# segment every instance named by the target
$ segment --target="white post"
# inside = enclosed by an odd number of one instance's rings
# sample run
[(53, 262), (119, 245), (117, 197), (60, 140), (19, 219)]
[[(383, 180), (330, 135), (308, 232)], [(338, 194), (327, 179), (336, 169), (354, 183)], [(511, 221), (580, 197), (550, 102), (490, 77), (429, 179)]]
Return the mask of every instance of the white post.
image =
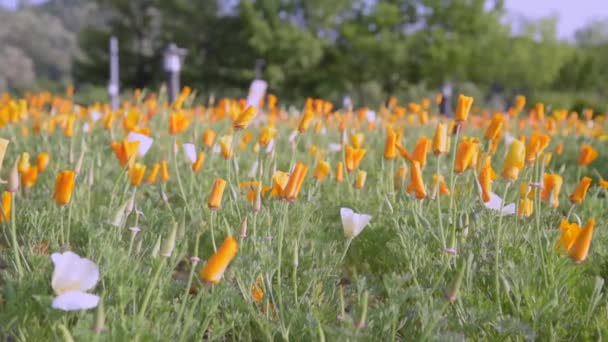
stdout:
[(119, 51), (118, 41), (116, 37), (112, 36), (110, 40), (110, 80), (108, 86), (108, 92), (110, 99), (112, 110), (117, 110), (120, 104), (119, 91), (119, 60), (118, 49)]

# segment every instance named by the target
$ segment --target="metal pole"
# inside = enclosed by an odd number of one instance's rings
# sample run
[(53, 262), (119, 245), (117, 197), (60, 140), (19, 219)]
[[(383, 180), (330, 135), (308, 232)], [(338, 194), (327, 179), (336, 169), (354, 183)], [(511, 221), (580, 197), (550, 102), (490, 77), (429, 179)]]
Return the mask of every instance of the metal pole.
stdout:
[(110, 40), (110, 81), (108, 87), (108, 91), (110, 99), (112, 109), (114, 110), (118, 109), (120, 100), (119, 97), (119, 57), (118, 53), (119, 49), (118, 40), (116, 37), (112, 36)]

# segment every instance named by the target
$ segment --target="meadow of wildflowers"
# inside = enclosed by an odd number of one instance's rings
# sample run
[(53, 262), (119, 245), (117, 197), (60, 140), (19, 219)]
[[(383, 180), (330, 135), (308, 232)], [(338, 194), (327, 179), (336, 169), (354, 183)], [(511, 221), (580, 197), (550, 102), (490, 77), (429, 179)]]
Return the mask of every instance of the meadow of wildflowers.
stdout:
[(394, 98), (380, 108), (341, 108), (321, 99), (307, 99), (303, 108), (292, 107), (269, 94), (260, 104), (231, 99), (209, 100), (185, 87), (174, 104), (167, 104), (165, 95), (137, 91), (114, 112), (104, 102), (80, 107), (68, 95), (30, 94), (21, 99), (4, 96), (0, 99), (1, 222), (0, 251), (0, 337), (6, 341), (255, 340), (336, 341), (359, 340), (599, 340), (608, 336), (608, 303), (603, 282), (608, 275), (608, 235), (606, 231), (608, 195), (607, 124), (602, 113), (573, 113), (545, 104), (528, 104), (520, 95), (511, 109), (498, 113), (461, 94), (453, 118), (438, 116), (437, 98), (400, 103)]

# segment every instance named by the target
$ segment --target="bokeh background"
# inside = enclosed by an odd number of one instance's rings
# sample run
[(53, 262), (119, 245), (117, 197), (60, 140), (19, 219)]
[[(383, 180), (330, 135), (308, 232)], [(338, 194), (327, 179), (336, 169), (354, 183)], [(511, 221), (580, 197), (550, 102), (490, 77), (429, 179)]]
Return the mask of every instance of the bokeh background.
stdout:
[(109, 38), (114, 34), (120, 41), (120, 77), (122, 90), (159, 87), (163, 81), (162, 58), (165, 45), (171, 41), (188, 50), (182, 74), (182, 83), (216, 96), (243, 96), (255, 74), (256, 61), (264, 60), (261, 76), (269, 82), (269, 90), (285, 101), (298, 102), (310, 95), (336, 101), (349, 94), (357, 104), (374, 105), (393, 94), (408, 99), (436, 93), (446, 81), (452, 83), (457, 91), (466, 93), (495, 107), (505, 107), (515, 94), (525, 94), (533, 102), (540, 99), (557, 107), (575, 110), (589, 107), (601, 112), (607, 109), (602, 100), (607, 91), (608, 65), (608, 7), (603, 0), (451, 0), (200, 0), (59, 0), (37, 1), (0, 0), (0, 91), (19, 93), (44, 89), (59, 91), (72, 84), (76, 87), (78, 102), (107, 100)]

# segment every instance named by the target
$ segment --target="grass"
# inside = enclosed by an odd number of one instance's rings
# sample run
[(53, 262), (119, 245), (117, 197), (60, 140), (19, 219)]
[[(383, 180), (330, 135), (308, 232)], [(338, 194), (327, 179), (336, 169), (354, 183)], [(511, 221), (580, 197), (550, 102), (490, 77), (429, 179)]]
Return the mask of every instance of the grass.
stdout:
[[(326, 152), (326, 159), (334, 167), (344, 154), (327, 152), (328, 144), (341, 142), (341, 133), (329, 124), (326, 134), (316, 134), (312, 128), (299, 138), (295, 151), (287, 139), (297, 124), (297, 118), (279, 123), (274, 155), (251, 151), (261, 126), (255, 124), (245, 130), (255, 136), (243, 151), (236, 148), (234, 165), (201, 144), (202, 129), (213, 128), (220, 135), (231, 127), (229, 120), (211, 121), (205, 113), (194, 118), (188, 130), (174, 137), (167, 133), (168, 110), (161, 110), (147, 123), (156, 139), (149, 153), (140, 161), (148, 165), (167, 158), (172, 179), (166, 183), (143, 184), (134, 190), (109, 147), (113, 137), (120, 139), (124, 131), (117, 120), (111, 133), (98, 123), (89, 134), (77, 128), (73, 138), (65, 138), (60, 129), (49, 135), (19, 133), (21, 126), (32, 127), (32, 118), (2, 127), (0, 135), (10, 141), (3, 173), (6, 179), (11, 165), (22, 152), (49, 152), (52, 161), (34, 187), (17, 195), (14, 215), (24, 274), (19, 278), (8, 224), (3, 225), (0, 245), (0, 337), (8, 341), (81, 340), (173, 340), (177, 341), (224, 340), (424, 340), (599, 340), (608, 336), (608, 305), (603, 284), (608, 272), (607, 191), (598, 186), (599, 176), (608, 176), (604, 142), (584, 136), (553, 136), (548, 151), (562, 141), (565, 145), (564, 154), (555, 155), (545, 171), (564, 175), (564, 182), (557, 210), (542, 202), (532, 218), (500, 217), (481, 204), (471, 170), (457, 176), (453, 190), (456, 221), (450, 221), (450, 196), (419, 201), (402, 189), (393, 193), (391, 172), (405, 160), (385, 161), (383, 156), (385, 133), (380, 124), (370, 132), (362, 124), (367, 152), (359, 168), (369, 173), (363, 190), (355, 190), (349, 182), (336, 183), (332, 175), (318, 185), (312, 177), (316, 158), (308, 152), (313, 144)], [(99, 264), (101, 279), (92, 293), (102, 296), (105, 329), (100, 335), (92, 331), (100, 311), (63, 312), (51, 308), (53, 293), (50, 284), (53, 267), (49, 254), (69, 249)], [(578, 152), (583, 142), (600, 150), (600, 157), (579, 173), (595, 178), (584, 203), (571, 211), (584, 222), (592, 216), (598, 221), (588, 259), (578, 265), (555, 251), (560, 219), (572, 209), (567, 197), (578, 183)], [(263, 184), (271, 184), (272, 169), (288, 171), (291, 161), (301, 161), (310, 167), (299, 197), (292, 203), (265, 197), (260, 211), (255, 213), (239, 186), (258, 157), (264, 167)], [(239, 251), (220, 283), (213, 286), (203, 285), (196, 274), (213, 252), (211, 231), (218, 244), (229, 234), (239, 239)], [(56, 174), (62, 169), (73, 169), (82, 150), (85, 158), (68, 208), (59, 208), (52, 200)], [(339, 212), (341, 206), (374, 216), (369, 226), (352, 242), (344, 260), (340, 261), (346, 247)], [(208, 154), (201, 173), (193, 173), (181, 150), (174, 160), (171, 153), (174, 139), (194, 143)], [(402, 143), (410, 150), (420, 135), (433, 136), (435, 123), (424, 125), (406, 123)], [(206, 204), (212, 185), (218, 176), (228, 181), (221, 209), (212, 214)], [(154, 257), (156, 243), (166, 239), (175, 223), (177, 228), (175, 249), (170, 257)], [(111, 224), (118, 210), (135, 193), (135, 209), (118, 228)], [(448, 240), (452, 224), (456, 227), (457, 256), (444, 254), (442, 233)], [(507, 194), (507, 204), (517, 200), (520, 182), (530, 180), (533, 168), (526, 168)], [(462, 264), (465, 270), (456, 300), (450, 304), (445, 297)], [(429, 192), (436, 157), (431, 154), (423, 174)], [(442, 156), (440, 173), (449, 181), (452, 153)], [(492, 164), (500, 174), (506, 146), (501, 142)], [(264, 296), (258, 304), (253, 300), (252, 287), (259, 277)], [(469, 125), (461, 136), (481, 136), (484, 132)], [(502, 196), (507, 182), (497, 179), (493, 191)], [(238, 237), (244, 219), (248, 226), (248, 238)], [(499, 219), (502, 223), (500, 249), (496, 249)], [(61, 233), (70, 230), (69, 245), (62, 242)], [(511, 130), (512, 135), (530, 134), (528, 126), (523, 131)], [(191, 256), (200, 256), (200, 263), (192, 263)], [(141, 227), (136, 235), (127, 227)], [(494, 267), (498, 251), (499, 268)], [(356, 174), (347, 177), (353, 183)]]

